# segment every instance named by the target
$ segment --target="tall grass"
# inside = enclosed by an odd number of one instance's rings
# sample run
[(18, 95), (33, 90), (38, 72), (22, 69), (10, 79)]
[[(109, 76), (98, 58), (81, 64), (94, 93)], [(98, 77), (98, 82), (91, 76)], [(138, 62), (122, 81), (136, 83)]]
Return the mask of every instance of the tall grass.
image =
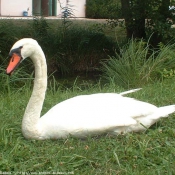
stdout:
[(134, 40), (130, 40), (127, 45), (121, 48), (119, 53), (117, 53), (117, 51), (115, 56), (109, 56), (108, 60), (102, 62), (103, 67), (102, 65), (103, 78), (109, 82), (125, 88), (137, 87), (141, 87), (146, 84), (152, 82), (156, 80), (161, 80), (165, 77), (162, 76), (165, 69), (166, 70), (175, 70), (175, 60), (174, 56), (175, 48), (175, 44), (169, 45), (160, 45), (159, 49), (155, 50), (149, 48), (151, 47), (145, 42), (143, 40), (139, 41)]

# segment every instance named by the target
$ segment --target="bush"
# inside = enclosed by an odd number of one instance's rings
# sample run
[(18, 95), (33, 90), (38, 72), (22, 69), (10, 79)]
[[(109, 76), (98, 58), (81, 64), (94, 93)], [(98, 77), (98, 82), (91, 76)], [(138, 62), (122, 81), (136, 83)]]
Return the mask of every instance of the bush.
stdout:
[(104, 1), (98, 0), (87, 0), (86, 3), (86, 17), (88, 18), (105, 19), (112, 18), (116, 18), (117, 16), (120, 4), (120, 1), (119, 0), (115, 1), (117, 0), (102, 0)]
[(99, 64), (101, 60), (106, 58), (108, 54), (112, 54), (115, 43), (111, 38), (105, 36), (103, 30), (98, 31), (96, 27), (85, 28), (80, 26), (75, 25), (68, 19), (64, 19), (62, 23), (56, 29), (50, 28), (46, 20), (42, 18), (35, 18), (33, 21), (33, 27), (31, 31), (32, 35), (31, 37), (36, 39), (42, 47), (46, 55), (49, 68), (49, 72), (54, 72), (55, 70), (62, 74), (71, 74), (78, 71), (92, 71), (98, 68)]
[[(44, 18), (34, 17), (32, 21), (26, 22), (27, 21), (9, 20), (2, 20), (0, 27), (0, 34), (1, 38), (0, 47), (1, 52), (0, 57), (0, 64), (4, 62), (4, 58), (6, 58), (12, 45), (18, 40), (22, 38), (29, 37), (36, 39), (41, 46), (45, 54), (47, 59), (48, 67), (49, 74), (57, 70), (60, 74), (72, 74), (77, 71), (84, 71), (88, 72), (97, 69), (101, 60), (106, 58), (108, 54), (113, 53), (113, 49), (115, 46), (115, 42), (110, 38), (105, 36), (103, 30), (98, 31), (98, 27), (83, 27), (75, 25), (68, 19), (57, 20), (60, 22), (51, 24)], [(28, 66), (29, 68), (33, 70), (33, 66)], [(9, 61), (5, 61), (5, 65)], [(26, 70), (31, 72), (31, 70), (27, 69)]]
[(6, 59), (8, 52), (9, 54), (9, 51), (11, 47), (18, 38), (19, 40), (22, 30), (23, 30), (20, 25), (14, 25), (14, 23), (10, 20), (2, 20), (1, 18), (0, 27), (0, 63), (1, 65), (3, 61), (4, 63), (4, 56)]
[(69, 70), (80, 71), (84, 71), (97, 69), (99, 67), (99, 63), (101, 59), (105, 59), (108, 53), (109, 55), (112, 51), (112, 49), (115, 45), (115, 43), (104, 35), (104, 34), (99, 32), (90, 30), (88, 29), (79, 28), (75, 27), (77, 28), (72, 28), (67, 30), (67, 34), (62, 38), (62, 42), (59, 45), (60, 49), (59, 50), (60, 52), (58, 60), (60, 62), (64, 60), (65, 60), (65, 65), (69, 63), (70, 63), (69, 68)]
[(142, 40), (141, 41), (137, 41), (132, 39), (128, 43), (128, 44), (121, 48), (119, 53), (115, 53), (117, 54), (111, 58), (110, 56), (108, 60), (102, 62), (102, 70), (103, 74), (102, 77), (110, 83), (112, 83), (121, 86), (125, 88), (137, 87), (141, 87), (146, 84), (152, 81), (159, 80), (166, 78), (165, 74), (165, 70), (169, 71), (171, 70), (175, 70), (175, 60), (174, 58), (175, 44), (169, 45), (159, 45), (159, 49), (158, 50), (154, 50), (150, 49), (149, 45)]

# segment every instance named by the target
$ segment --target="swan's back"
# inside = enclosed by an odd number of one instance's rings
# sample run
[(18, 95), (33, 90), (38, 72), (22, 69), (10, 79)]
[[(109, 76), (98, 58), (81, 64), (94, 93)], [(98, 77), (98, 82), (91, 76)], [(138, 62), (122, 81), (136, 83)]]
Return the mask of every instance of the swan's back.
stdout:
[(136, 131), (145, 129), (140, 123), (140, 122), (144, 121), (143, 125), (147, 125), (145, 126), (148, 127), (158, 119), (151, 120), (149, 116), (153, 115), (157, 111), (157, 107), (151, 104), (133, 99), (134, 98), (124, 97), (118, 94), (110, 93), (98, 93), (100, 94), (85, 95), (77, 96), (70, 99), (64, 101), (58, 104), (49, 110), (44, 116), (40, 118), (40, 121), (45, 128), (45, 131), (53, 129), (53, 132), (57, 132), (57, 130), (61, 130), (60, 135), (64, 135), (70, 132), (72, 135), (79, 136), (81, 135), (84, 136), (86, 132), (90, 134), (96, 134), (106, 132), (115, 132), (119, 133), (124, 132), (129, 132), (134, 126)]

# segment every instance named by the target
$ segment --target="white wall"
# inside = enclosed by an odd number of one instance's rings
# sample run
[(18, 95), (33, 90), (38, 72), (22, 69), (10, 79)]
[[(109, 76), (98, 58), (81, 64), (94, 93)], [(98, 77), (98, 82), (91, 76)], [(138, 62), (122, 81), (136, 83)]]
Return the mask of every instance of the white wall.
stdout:
[[(0, 10), (1, 16), (23, 16), (23, 11), (26, 11), (29, 7), (28, 16), (32, 16), (32, 0), (0, 0), (1, 4), (0, 3), (1, 8)], [(75, 17), (85, 17), (85, 8), (86, 0), (69, 0), (69, 4), (73, 5), (73, 7), (72, 7)], [(57, 16), (61, 17), (61, 10), (59, 1), (57, 1)], [(60, 0), (62, 8), (66, 6), (66, 0)]]
[(32, 14), (32, 0), (1, 0), (1, 16), (23, 16), (23, 11), (27, 11), (28, 7), (29, 8), (28, 15), (31, 16)]
[(57, 16), (60, 17), (61, 17), (62, 10), (60, 9), (66, 6), (66, 0), (60, 0), (58, 1), (57, 2)]
[(70, 4), (75, 6), (72, 8), (76, 10), (74, 10), (75, 17), (85, 17), (85, 8), (86, 0), (71, 0), (70, 3)]
[[(77, 17), (85, 17), (85, 8), (86, 0), (69, 0), (69, 4), (72, 5), (73, 12), (76, 18)], [(61, 7), (65, 7), (66, 5), (66, 0), (60, 0), (60, 2), (60, 3), (58, 2), (57, 5), (57, 14), (60, 18), (61, 17), (61, 13), (62, 11), (60, 7), (60, 4), (61, 2)]]

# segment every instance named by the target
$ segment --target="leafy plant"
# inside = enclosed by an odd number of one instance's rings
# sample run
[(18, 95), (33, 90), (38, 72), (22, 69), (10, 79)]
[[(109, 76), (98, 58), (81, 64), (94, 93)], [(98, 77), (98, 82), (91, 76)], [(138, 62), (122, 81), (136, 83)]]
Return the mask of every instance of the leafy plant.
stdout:
[(164, 67), (163, 71), (160, 72), (160, 73), (162, 76), (162, 78), (171, 78), (175, 77), (175, 70), (172, 69), (168, 70), (165, 68)]
[(121, 3), (120, 4), (120, 0), (102, 0), (104, 1), (98, 0), (87, 0), (86, 3), (86, 17), (90, 18), (101, 19), (116, 18), (118, 13), (119, 7)]
[(46, 20), (43, 16), (39, 17), (35, 16), (34, 18), (33, 16), (33, 22), (32, 26), (33, 24), (32, 28), (34, 32), (34, 37), (39, 39), (39, 37), (43, 37), (48, 36), (48, 32), (49, 26)]

